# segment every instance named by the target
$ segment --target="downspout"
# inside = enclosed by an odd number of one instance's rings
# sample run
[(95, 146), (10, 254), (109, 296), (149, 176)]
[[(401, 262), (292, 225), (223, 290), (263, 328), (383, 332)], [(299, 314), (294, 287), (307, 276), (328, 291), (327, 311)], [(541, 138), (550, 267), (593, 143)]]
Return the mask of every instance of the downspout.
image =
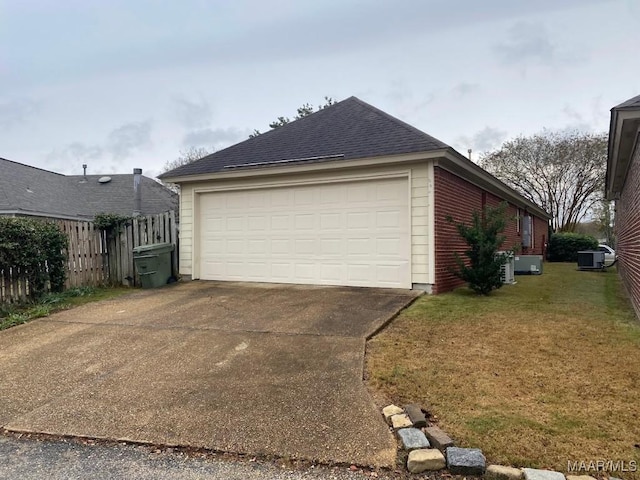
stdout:
[(135, 217), (141, 215), (142, 188), (141, 181), (142, 173), (142, 169), (138, 168), (134, 168), (133, 171), (134, 200), (133, 216)]

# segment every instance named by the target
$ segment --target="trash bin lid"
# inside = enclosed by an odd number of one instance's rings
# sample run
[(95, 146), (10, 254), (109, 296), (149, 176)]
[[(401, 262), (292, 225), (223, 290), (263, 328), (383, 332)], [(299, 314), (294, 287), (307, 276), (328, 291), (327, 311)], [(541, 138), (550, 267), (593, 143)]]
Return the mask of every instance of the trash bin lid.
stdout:
[(153, 244), (140, 246), (133, 248), (133, 253), (139, 254), (140, 253), (159, 253), (170, 252), (174, 250), (175, 246), (171, 243), (156, 243), (158, 244)]

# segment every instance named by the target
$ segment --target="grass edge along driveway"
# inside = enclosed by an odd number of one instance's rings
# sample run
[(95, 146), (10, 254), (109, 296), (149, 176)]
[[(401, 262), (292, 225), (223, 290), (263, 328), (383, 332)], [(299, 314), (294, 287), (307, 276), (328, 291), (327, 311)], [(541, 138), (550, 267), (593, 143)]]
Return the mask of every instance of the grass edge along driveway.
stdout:
[[(542, 276), (517, 276), (517, 285), (505, 286), (487, 297), (478, 297), (465, 287), (448, 294), (422, 297), (406, 310), (385, 330), (370, 341), (367, 347), (367, 376), (371, 388), (389, 400), (401, 404), (417, 402), (430, 406), (440, 425), (462, 446), (482, 448), (489, 462), (525, 467), (548, 468), (566, 472), (569, 462), (600, 459), (629, 462), (640, 458), (640, 326), (624, 294), (619, 278), (614, 270), (602, 272), (579, 272), (573, 264), (547, 264)], [(614, 476), (640, 479), (640, 473), (609, 472)]]

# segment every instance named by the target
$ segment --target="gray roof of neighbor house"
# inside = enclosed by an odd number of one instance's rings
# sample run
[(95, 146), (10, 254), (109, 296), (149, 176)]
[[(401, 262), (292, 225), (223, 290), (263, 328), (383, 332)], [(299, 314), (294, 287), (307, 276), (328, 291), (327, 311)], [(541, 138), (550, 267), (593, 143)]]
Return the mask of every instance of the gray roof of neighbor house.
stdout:
[[(98, 213), (115, 213), (123, 215), (132, 215), (134, 206), (133, 174), (119, 174), (107, 175), (112, 179), (106, 183), (97, 182), (103, 175), (72, 175), (68, 176), (0, 158), (0, 214), (26, 215), (78, 219), (91, 219)], [(176, 210), (178, 205), (178, 195), (148, 177), (142, 176), (142, 196), (141, 211), (143, 215), (161, 213), (171, 210)]]
[(217, 172), (248, 164), (266, 165), (284, 161), (298, 160), (302, 162), (332, 160), (343, 160), (448, 149), (448, 145), (353, 96), (342, 101), (302, 118), (204, 157), (194, 162), (177, 168), (163, 174), (158, 178), (168, 178)]

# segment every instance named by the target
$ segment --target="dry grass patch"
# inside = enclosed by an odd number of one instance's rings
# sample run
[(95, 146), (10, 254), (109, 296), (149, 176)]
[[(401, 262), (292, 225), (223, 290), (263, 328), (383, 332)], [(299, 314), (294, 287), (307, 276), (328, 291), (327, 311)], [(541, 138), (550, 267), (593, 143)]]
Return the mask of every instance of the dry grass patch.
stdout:
[(398, 404), (418, 402), (430, 405), (441, 426), (462, 445), (481, 447), (490, 462), (566, 471), (568, 461), (605, 459), (630, 461), (640, 459), (640, 326), (624, 296), (616, 272), (579, 272), (570, 264), (546, 264), (543, 276), (520, 276), (516, 285), (506, 286), (487, 297), (478, 297), (466, 289), (434, 297), (422, 297), (384, 331), (369, 342), (367, 352), (367, 377), (371, 386)]

